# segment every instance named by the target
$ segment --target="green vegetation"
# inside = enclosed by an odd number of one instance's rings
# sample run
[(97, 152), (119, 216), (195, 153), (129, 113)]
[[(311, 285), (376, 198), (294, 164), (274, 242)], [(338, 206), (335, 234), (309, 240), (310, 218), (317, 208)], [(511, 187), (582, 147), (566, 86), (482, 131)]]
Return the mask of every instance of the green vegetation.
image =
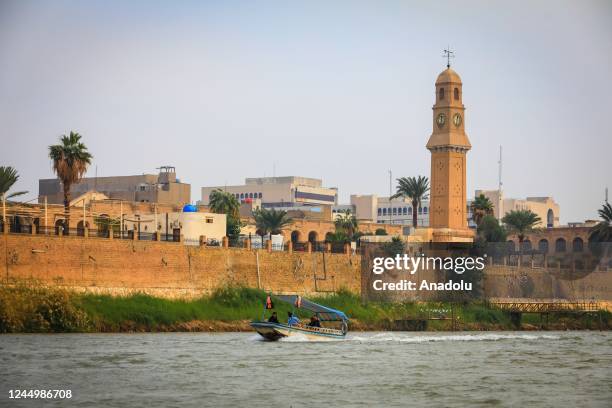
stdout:
[(334, 222), (336, 234), (344, 234), (349, 240), (354, 239), (354, 237), (358, 227), (358, 222), (356, 217), (352, 214), (350, 210), (345, 210), (337, 215), (337, 217)]
[(209, 200), (209, 208), (213, 213), (226, 214), (226, 234), (230, 242), (234, 245), (236, 244), (240, 235), (240, 231), (243, 225), (239, 215), (240, 204), (234, 195), (220, 189), (216, 189), (211, 192)]
[(533, 230), (534, 228), (542, 219), (530, 210), (512, 210), (505, 215), (502, 219), (502, 221), (506, 226), (510, 232), (516, 233), (520, 243), (522, 243), (525, 237), (525, 234)]
[(598, 212), (602, 220), (591, 229), (589, 237), (589, 242), (612, 242), (612, 207), (609, 203), (605, 203), (602, 207)]
[[(267, 294), (261, 290), (238, 287), (222, 288), (207, 296), (192, 300), (164, 299), (142, 294), (120, 297), (105, 295), (75, 293), (65, 290), (22, 285), (15, 287), (0, 287), (0, 333), (23, 332), (116, 332), (127, 331), (248, 330), (247, 321), (261, 318), (264, 311), (263, 307)], [(378, 301), (362, 304), (360, 297), (350, 292), (342, 290), (337, 293), (308, 297), (315, 302), (344, 311), (350, 317), (352, 329), (384, 330), (392, 328), (395, 320), (412, 319), (424, 319), (428, 317), (451, 317), (451, 312), (457, 319), (456, 328), (462, 330), (513, 330), (512, 322), (507, 314), (478, 302), (451, 304), (447, 302), (397, 303)], [(551, 315), (550, 327), (587, 328), (597, 329), (599, 321), (596, 317), (557, 316)], [(275, 309), (282, 321), (288, 312), (293, 310), (293, 306), (274, 299)], [(448, 330), (452, 327), (449, 320), (429, 321), (429, 330)], [(603, 328), (609, 328), (612, 324), (612, 313), (602, 312)], [(524, 315), (523, 321), (534, 326), (538, 325), (538, 316)], [(300, 318), (309, 318), (309, 312), (297, 311)], [(193, 322), (206, 323), (198, 325), (188, 326)]]
[(3, 201), (17, 196), (22, 195), (27, 193), (27, 191), (20, 191), (11, 193), (7, 195), (8, 192), (17, 181), (19, 177), (17, 170), (12, 167), (8, 166), (0, 166), (0, 197)]
[(470, 205), (472, 214), (472, 218), (478, 227), (485, 216), (493, 216), (493, 205), (489, 198), (483, 194), (478, 195)]
[(62, 183), (64, 196), (65, 225), (68, 229), (70, 216), (71, 186), (79, 181), (87, 171), (87, 168), (93, 157), (88, 151), (86, 146), (81, 141), (82, 136), (72, 130), (68, 136), (64, 135), (60, 137), (60, 144), (49, 146), (49, 156), (52, 161), (52, 166), (54, 171)]
[(293, 222), (289, 216), (288, 218), (287, 212), (283, 210), (267, 209), (258, 209), (252, 212), (255, 220), (257, 229), (262, 236), (269, 234), (280, 234), (282, 229)]
[(417, 228), (418, 224), (417, 211), (421, 204), (421, 201), (428, 198), (427, 192), (430, 190), (428, 177), (422, 176), (418, 176), (418, 178), (412, 177), (402, 177), (397, 179), (398, 184), (396, 194), (390, 197), (390, 199), (401, 197), (408, 197), (412, 203), (413, 228)]

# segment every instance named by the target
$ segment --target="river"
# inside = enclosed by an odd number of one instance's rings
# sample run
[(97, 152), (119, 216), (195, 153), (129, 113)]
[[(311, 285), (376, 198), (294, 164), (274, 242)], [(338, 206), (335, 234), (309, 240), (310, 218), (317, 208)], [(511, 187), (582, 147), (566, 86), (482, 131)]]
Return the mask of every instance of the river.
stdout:
[[(215, 407), (420, 406), (435, 407), (514, 406), (547, 407), (553, 406), (608, 407), (612, 404), (612, 332), (477, 332), (431, 333), (386, 332), (382, 333), (352, 333), (347, 340), (321, 343), (297, 341), (264, 342), (251, 333), (58, 334), (54, 335), (0, 335), (0, 406), (100, 407)], [(54, 389), (71, 390), (72, 399), (38, 400), (9, 399), (10, 389)]]

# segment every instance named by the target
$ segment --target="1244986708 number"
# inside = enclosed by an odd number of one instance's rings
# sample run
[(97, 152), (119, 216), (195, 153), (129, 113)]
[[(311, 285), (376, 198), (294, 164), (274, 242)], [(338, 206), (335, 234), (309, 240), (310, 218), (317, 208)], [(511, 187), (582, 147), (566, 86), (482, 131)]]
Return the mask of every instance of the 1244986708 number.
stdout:
[(28, 389), (30, 390), (22, 389), (10, 389), (9, 392), (9, 398), (12, 399), (68, 399), (72, 398), (72, 390), (54, 389)]

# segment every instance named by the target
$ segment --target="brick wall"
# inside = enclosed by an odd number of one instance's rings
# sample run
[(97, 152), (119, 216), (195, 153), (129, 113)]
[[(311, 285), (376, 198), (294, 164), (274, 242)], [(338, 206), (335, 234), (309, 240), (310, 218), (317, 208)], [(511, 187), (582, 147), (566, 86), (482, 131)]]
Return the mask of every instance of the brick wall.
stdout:
[(0, 248), (1, 282), (8, 282), (24, 279), (36, 279), (43, 283), (102, 293), (125, 294), (140, 291), (166, 297), (184, 297), (197, 296), (227, 284), (235, 284), (257, 287), (277, 293), (302, 293), (327, 292), (345, 288), (356, 293), (360, 291), (360, 256), (316, 253), (298, 253), (255, 251), (233, 248), (211, 248), (189, 247), (178, 243), (113, 240), (94, 238), (18, 235), (0, 235)]

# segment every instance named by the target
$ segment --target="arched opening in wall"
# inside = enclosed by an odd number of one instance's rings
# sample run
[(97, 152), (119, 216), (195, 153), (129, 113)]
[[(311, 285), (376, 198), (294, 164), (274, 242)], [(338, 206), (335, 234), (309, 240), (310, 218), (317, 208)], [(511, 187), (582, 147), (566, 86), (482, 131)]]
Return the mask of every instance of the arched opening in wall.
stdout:
[(325, 236), (325, 241), (327, 242), (331, 242), (333, 239), (334, 233), (330, 232), (327, 232)]
[(77, 223), (77, 235), (80, 236), (84, 236), (85, 234), (85, 230), (84, 226), (85, 224), (85, 227), (88, 227), (88, 223), (86, 222), (84, 225), (83, 221), (84, 220), (82, 220)]
[(40, 230), (40, 220), (39, 218), (35, 218), (32, 223), (32, 224), (36, 229), (36, 234), (45, 233)]
[(300, 242), (301, 235), (300, 232), (301, 231), (295, 230), (291, 232), (291, 242), (295, 244), (296, 243)]
[(572, 243), (572, 251), (575, 252), (583, 252), (584, 246), (584, 241), (579, 237), (575, 237)]
[(55, 229), (55, 234), (59, 236), (60, 232), (64, 233), (64, 219), (59, 219), (57, 220), (56, 220), (54, 225)]
[(558, 238), (555, 242), (555, 252), (566, 252), (566, 243), (565, 239), (561, 238)]
[(444, 100), (445, 94), (444, 88), (442, 86), (439, 90), (439, 100)]
[(547, 254), (549, 250), (549, 243), (547, 239), (541, 239), (538, 244), (538, 248), (539, 252), (544, 253), (542, 254)]
[(554, 213), (552, 209), (548, 209), (547, 214), (547, 228), (552, 228), (554, 224)]
[(530, 240), (526, 239), (521, 243), (521, 247), (522, 251), (530, 251), (532, 248), (532, 244)]
[(459, 100), (459, 90), (458, 88), (454, 88), (454, 98), (455, 100)]
[(507, 243), (507, 250), (510, 252), (515, 252), (516, 250), (516, 245), (514, 241), (512, 240), (508, 240)]
[(111, 220), (108, 214), (103, 213), (94, 218), (94, 223), (96, 224), (97, 232), (98, 237), (107, 237), (109, 236), (110, 226)]
[(308, 241), (313, 244), (317, 242), (318, 238), (318, 233), (315, 231), (310, 231), (308, 235)]

